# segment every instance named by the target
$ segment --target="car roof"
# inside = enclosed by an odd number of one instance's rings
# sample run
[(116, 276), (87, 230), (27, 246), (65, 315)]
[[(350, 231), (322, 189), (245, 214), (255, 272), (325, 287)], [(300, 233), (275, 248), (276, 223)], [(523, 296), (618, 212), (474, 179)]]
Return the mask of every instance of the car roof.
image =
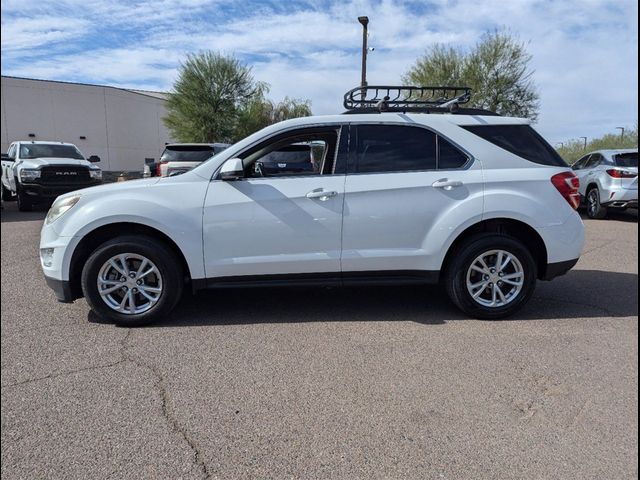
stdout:
[(637, 147), (632, 149), (605, 149), (593, 151), (585, 155), (600, 154), (608, 158), (612, 158), (615, 155), (631, 153), (638, 153)]
[(18, 141), (14, 143), (27, 144), (36, 144), (55, 145), (63, 145), (76, 147), (76, 145), (71, 143), (56, 141), (41, 141), (21, 140), (23, 141)]

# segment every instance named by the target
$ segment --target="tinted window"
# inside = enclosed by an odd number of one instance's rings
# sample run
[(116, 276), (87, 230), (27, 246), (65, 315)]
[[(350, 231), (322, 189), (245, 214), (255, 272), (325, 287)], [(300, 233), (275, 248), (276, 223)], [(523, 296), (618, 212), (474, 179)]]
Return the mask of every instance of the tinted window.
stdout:
[(20, 147), (20, 159), (31, 159), (52, 157), (59, 158), (65, 158), (83, 160), (84, 158), (75, 146), (59, 144), (22, 144)]
[(598, 154), (593, 154), (589, 159), (584, 168), (588, 169), (597, 167), (601, 163), (602, 159), (602, 156)]
[(178, 146), (167, 146), (161, 156), (161, 161), (166, 162), (178, 162), (182, 161), (191, 162), (203, 162), (215, 154), (213, 146), (193, 146), (182, 145)]
[(638, 167), (638, 152), (633, 152), (631, 153), (627, 153), (615, 155), (614, 158), (616, 166), (623, 167)]
[(455, 147), (449, 142), (441, 137), (438, 137), (439, 156), (438, 157), (438, 169), (455, 169), (463, 167), (468, 162), (468, 156)]
[(557, 152), (529, 125), (482, 125), (480, 126), (464, 126), (463, 128), (496, 145), (512, 153), (535, 163), (545, 165), (566, 167), (567, 165)]
[(583, 169), (585, 166), (590, 156), (591, 155), (586, 155), (588, 156), (583, 157), (574, 163), (572, 167), (575, 170)]
[(432, 132), (422, 128), (398, 126), (370, 125), (360, 125), (357, 130), (357, 142), (355, 164), (355, 171), (361, 173), (432, 170), (436, 168), (436, 135)]

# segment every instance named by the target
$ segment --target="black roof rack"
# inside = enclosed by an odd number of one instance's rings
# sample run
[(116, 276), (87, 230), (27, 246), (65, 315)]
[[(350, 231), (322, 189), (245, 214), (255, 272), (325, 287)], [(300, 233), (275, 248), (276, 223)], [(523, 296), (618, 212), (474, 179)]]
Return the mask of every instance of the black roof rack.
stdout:
[(498, 115), (494, 112), (482, 109), (470, 108), (460, 108), (461, 104), (465, 104), (471, 99), (471, 89), (467, 87), (456, 87), (446, 86), (436, 87), (424, 86), (420, 87), (414, 86), (359, 86), (345, 93), (343, 105), (347, 109), (346, 114), (393, 112), (446, 113), (451, 113), (475, 115)]

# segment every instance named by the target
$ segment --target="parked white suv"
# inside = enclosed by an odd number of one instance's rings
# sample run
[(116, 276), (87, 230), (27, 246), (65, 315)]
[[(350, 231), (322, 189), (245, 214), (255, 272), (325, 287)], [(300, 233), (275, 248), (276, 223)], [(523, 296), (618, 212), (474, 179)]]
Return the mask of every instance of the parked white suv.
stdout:
[(589, 153), (577, 161), (572, 167), (580, 181), (580, 193), (587, 206), (587, 213), (590, 218), (599, 219), (605, 218), (609, 210), (624, 210), (628, 208), (638, 208), (638, 149), (621, 149), (619, 150), (602, 150)]
[[(47, 282), (62, 303), (84, 296), (96, 314), (124, 325), (143, 325), (173, 310), (186, 284), (192, 289), (274, 285), (442, 283), (455, 304), (472, 318), (498, 319), (515, 313), (531, 298), (537, 280), (549, 280), (570, 270), (579, 259), (584, 241), (584, 226), (576, 210), (579, 200), (577, 178), (555, 151), (532, 129), (527, 120), (487, 115), (465, 115), (462, 109), (455, 114), (371, 113), (300, 118), (273, 125), (253, 134), (190, 171), (178, 176), (133, 181), (92, 188), (58, 198), (48, 214), (41, 233), (40, 258)], [(306, 144), (313, 147), (319, 168), (301, 169), (299, 174), (260, 169), (260, 160), (275, 152)]]

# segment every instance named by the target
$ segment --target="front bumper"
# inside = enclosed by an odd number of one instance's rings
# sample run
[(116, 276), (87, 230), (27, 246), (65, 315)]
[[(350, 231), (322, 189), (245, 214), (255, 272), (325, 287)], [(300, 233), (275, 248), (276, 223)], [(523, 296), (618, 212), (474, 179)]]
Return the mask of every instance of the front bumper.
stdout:
[(43, 199), (54, 199), (59, 196), (70, 192), (94, 186), (100, 185), (102, 181), (98, 180), (92, 182), (79, 184), (67, 185), (44, 185), (32, 183), (24, 183), (20, 185), (20, 188), (23, 193), (30, 197), (35, 197)]
[(48, 286), (53, 290), (56, 297), (59, 302), (64, 303), (72, 303), (75, 299), (79, 298), (78, 296), (73, 294), (70, 282), (53, 278), (45, 275), (45, 280)]

